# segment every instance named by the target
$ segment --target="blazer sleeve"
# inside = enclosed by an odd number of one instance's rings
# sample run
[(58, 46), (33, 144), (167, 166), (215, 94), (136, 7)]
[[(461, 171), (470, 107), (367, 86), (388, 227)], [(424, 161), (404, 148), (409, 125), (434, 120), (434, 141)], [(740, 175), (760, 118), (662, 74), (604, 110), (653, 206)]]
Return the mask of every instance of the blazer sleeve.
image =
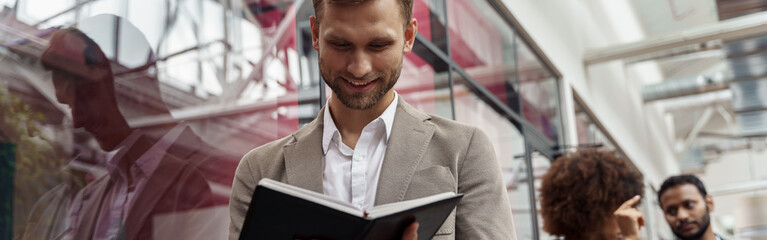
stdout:
[(232, 240), (238, 239), (242, 228), (243, 223), (249, 207), (253, 192), (257, 184), (257, 179), (262, 178), (257, 174), (260, 172), (253, 170), (248, 159), (253, 158), (252, 152), (243, 157), (238, 166), (235, 173), (229, 205), (230, 216), (229, 233), (229, 239)]
[(456, 239), (516, 239), (515, 230), (508, 195), (503, 182), (500, 165), (496, 158), (494, 149), (488, 137), (480, 130), (474, 128), (465, 157), (459, 170), (458, 179), (458, 192), (465, 194), (456, 209)]

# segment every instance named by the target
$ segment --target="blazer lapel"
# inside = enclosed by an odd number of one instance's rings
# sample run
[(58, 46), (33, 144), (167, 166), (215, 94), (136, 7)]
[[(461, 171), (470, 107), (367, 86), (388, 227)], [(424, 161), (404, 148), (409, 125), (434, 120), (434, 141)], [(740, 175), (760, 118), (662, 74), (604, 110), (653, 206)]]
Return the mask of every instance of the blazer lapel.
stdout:
[(288, 184), (296, 186), (316, 192), (323, 193), (322, 176), (322, 164), (323, 160), (322, 143), (324, 108), (322, 108), (317, 118), (294, 134), (295, 142), (284, 147), (284, 152), (287, 182)]
[(432, 117), (417, 110), (409, 105), (400, 96), (385, 156), (382, 165), (376, 195), (375, 205), (379, 205), (393, 202), (402, 201), (407, 190), (411, 179), (424, 154), (434, 132), (434, 126), (430, 123), (426, 121)]

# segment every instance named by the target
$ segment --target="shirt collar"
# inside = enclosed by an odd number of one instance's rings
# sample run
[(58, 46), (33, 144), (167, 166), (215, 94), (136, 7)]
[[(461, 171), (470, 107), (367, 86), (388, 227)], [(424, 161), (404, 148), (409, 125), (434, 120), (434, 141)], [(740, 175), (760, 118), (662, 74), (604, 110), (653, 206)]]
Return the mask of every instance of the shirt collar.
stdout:
[(387, 143), (390, 136), (396, 110), (398, 103), (398, 95), (395, 90), (394, 100), (393, 98), (393, 100), (384, 112), (378, 118), (382, 119), (385, 125), (386, 133), (386, 139)]
[[(186, 126), (185, 124), (178, 124), (178, 125), (165, 134), (158, 142), (152, 143), (151, 147), (140, 155), (140, 156), (135, 162), (130, 165), (130, 168), (136, 168), (140, 173), (146, 177), (151, 176), (161, 160), (166, 154), (169, 148), (177, 139)], [(107, 162), (107, 170), (111, 173), (119, 169), (120, 164), (125, 158), (125, 156), (138, 141), (149, 141), (141, 130), (134, 130), (130, 135), (119, 144), (117, 149), (110, 153), (109, 155), (113, 155)], [(128, 169), (121, 169), (126, 172), (117, 171), (121, 174), (130, 174)]]
[[(329, 146), (331, 142), (334, 138), (337, 133), (340, 138), (340, 134), (333, 120), (329, 110), (330, 106), (330, 97), (326, 102), (323, 119), (324, 124), (323, 131), (323, 138), (322, 143), (323, 149), (323, 153), (326, 154), (328, 150)], [(387, 143), (390, 135), (398, 102), (399, 97), (395, 90), (394, 99), (381, 115), (376, 119), (381, 119), (384, 124), (386, 132), (386, 139)]]
[[(140, 157), (134, 161), (137, 162), (129, 163), (125, 161), (128, 161), (126, 155), (136, 150), (135, 149), (136, 144), (140, 141), (146, 141), (145, 137), (140, 130), (135, 130), (117, 146), (116, 150), (107, 154), (112, 156), (108, 158), (106, 166), (109, 173), (111, 175), (114, 177), (119, 177), (125, 180), (128, 174), (132, 174), (130, 168), (136, 167), (135, 164), (141, 160)], [(123, 169), (126, 167), (125, 164), (129, 164), (128, 169)]]
[(142, 135), (141, 130), (133, 130), (129, 136), (121, 141), (114, 150), (107, 153), (107, 161), (106, 165), (108, 172), (113, 173), (118, 167), (121, 161), (130, 149)]

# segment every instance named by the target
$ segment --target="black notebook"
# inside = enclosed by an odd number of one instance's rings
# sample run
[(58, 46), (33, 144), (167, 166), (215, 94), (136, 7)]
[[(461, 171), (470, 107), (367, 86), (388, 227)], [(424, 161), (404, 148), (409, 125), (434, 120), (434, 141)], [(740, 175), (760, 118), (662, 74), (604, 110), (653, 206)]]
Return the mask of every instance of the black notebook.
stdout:
[(403, 231), (414, 221), (419, 221), (418, 239), (431, 239), (464, 195), (448, 192), (417, 199), (381, 205), (368, 209), (359, 209), (346, 202), (318, 193), (269, 179), (262, 179), (255, 190), (240, 235), (239, 240), (262, 239), (314, 239), (325, 240), (368, 239), (372, 240), (385, 239), (400, 239)]

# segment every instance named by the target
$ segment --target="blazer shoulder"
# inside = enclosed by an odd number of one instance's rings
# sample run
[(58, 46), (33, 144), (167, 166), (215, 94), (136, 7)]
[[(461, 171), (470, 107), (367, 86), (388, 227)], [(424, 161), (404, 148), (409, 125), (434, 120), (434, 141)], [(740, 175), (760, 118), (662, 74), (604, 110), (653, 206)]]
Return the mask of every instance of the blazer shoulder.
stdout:
[(243, 156), (241, 160), (241, 164), (244, 162), (248, 162), (249, 164), (253, 164), (264, 161), (268, 159), (275, 159), (273, 160), (281, 159), (276, 156), (283, 156), (283, 147), (292, 144), (296, 142), (295, 136), (291, 135), (287, 136), (282, 138), (265, 144), (255, 148), (250, 151)]
[(457, 135), (470, 137), (476, 132), (482, 132), (481, 130), (474, 126), (463, 123), (453, 120), (445, 118), (440, 116), (429, 114), (431, 117), (429, 122), (436, 126), (436, 134), (441, 132), (450, 135), (454, 137)]
[(321, 114), (310, 123), (291, 134), (282, 138), (269, 142), (253, 149), (244, 155), (240, 163), (247, 161), (253, 161), (257, 159), (277, 159), (276, 156), (283, 156), (283, 147), (294, 144), (310, 135), (314, 132), (322, 129), (322, 114)]

